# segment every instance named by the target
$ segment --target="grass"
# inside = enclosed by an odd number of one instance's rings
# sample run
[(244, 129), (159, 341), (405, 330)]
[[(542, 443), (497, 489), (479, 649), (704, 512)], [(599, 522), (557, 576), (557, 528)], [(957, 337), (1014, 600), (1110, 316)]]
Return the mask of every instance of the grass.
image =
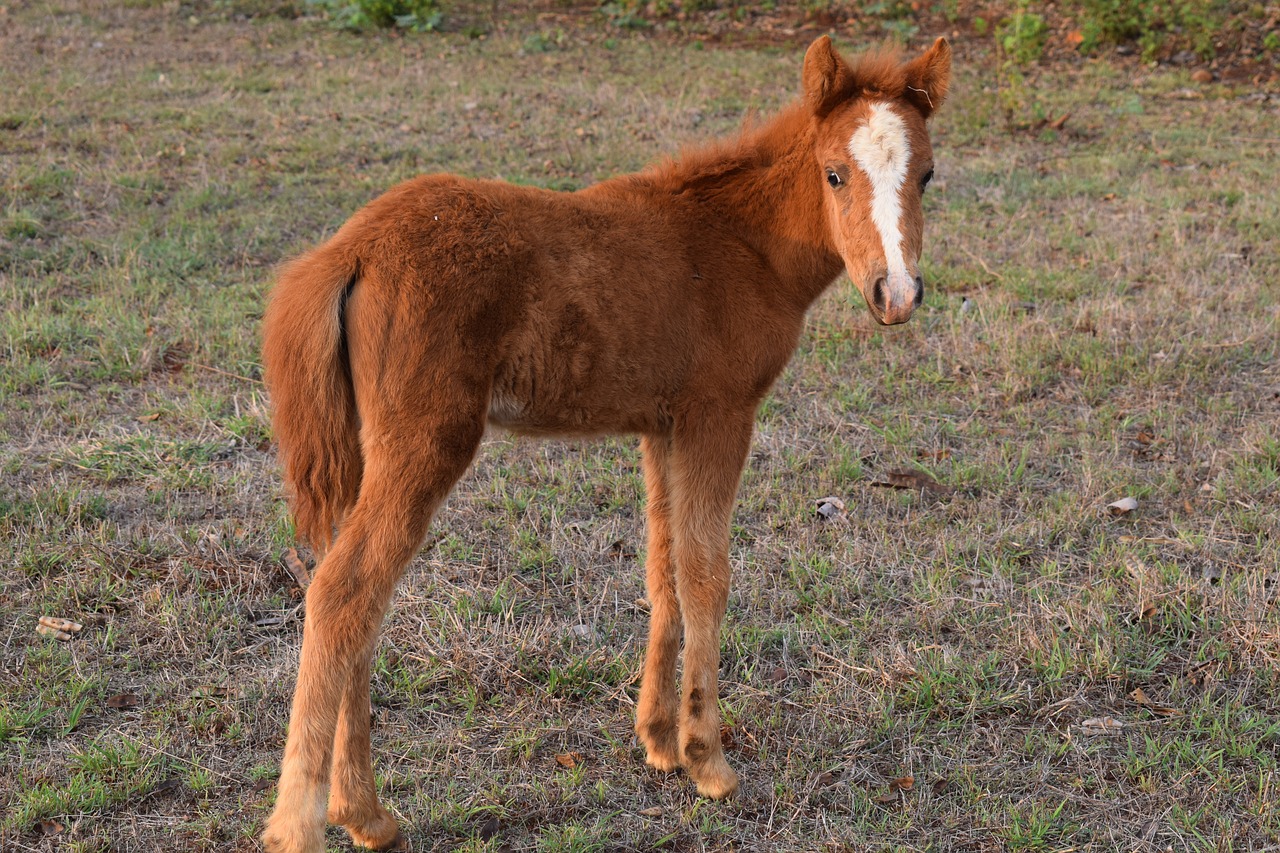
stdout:
[[(1280, 617), (1279, 294), (1276, 106), (1223, 83), (1190, 91), (1184, 70), (1121, 69), (1097, 60), (1038, 72), (1037, 98), (1066, 125), (1010, 135), (988, 79), (994, 58), (962, 44), (954, 98), (936, 119), (937, 178), (927, 198), (926, 305), (905, 329), (878, 330), (845, 280), (816, 307), (797, 356), (763, 409), (734, 524), (734, 582), (721, 665), (726, 738), (744, 789), (731, 803), (698, 801), (686, 779), (648, 772), (630, 735), (645, 626), (642, 489), (634, 440), (546, 444), (493, 435), (437, 522), (438, 545), (410, 567), (384, 631), (373, 673), (376, 771), (416, 850), (1265, 850), (1280, 843)], [(301, 630), (300, 594), (280, 560), (292, 537), (279, 497), (258, 363), (256, 327), (273, 264), (326, 236), (361, 204), (399, 179), (434, 169), (570, 189), (641, 165), (690, 141), (734, 130), (744, 109), (771, 110), (795, 92), (802, 46), (706, 50), (630, 32), (559, 31), (530, 50), (522, 28), (416, 37), (336, 32), (314, 21), (193, 14), (164, 4), (10, 6), (6, 37), (35, 49), (0, 52), (7, 84), (0, 92), (0, 615), (0, 846), (16, 850), (249, 849), (272, 800)], [(872, 485), (899, 468), (923, 470), (954, 492), (905, 492)], [(68, 643), (34, 633), (40, 615), (64, 616), (85, 625)], [(846, 512), (821, 521), (814, 506), (837, 495)], [(1129, 495), (1139, 509), (1114, 517), (1105, 505)]]

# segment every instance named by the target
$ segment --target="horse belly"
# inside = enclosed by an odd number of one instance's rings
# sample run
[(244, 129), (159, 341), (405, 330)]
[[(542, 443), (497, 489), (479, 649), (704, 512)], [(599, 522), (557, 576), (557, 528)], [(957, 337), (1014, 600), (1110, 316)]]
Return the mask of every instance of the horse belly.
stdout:
[(536, 435), (595, 435), (609, 433), (655, 432), (661, 429), (666, 408), (663, 371), (644, 364), (643, 354), (619, 352), (616, 348), (595, 346), (587, 334), (576, 342), (554, 337), (542, 340), (539, 346), (503, 363), (496, 373), (489, 405), (489, 422), (515, 432)]
[(556, 389), (559, 393), (525, 395), (515, 391), (509, 386), (495, 386), (491, 395), (488, 418), (490, 423), (516, 433), (539, 436), (587, 436), (618, 433), (644, 433), (657, 431), (663, 419), (661, 413), (664, 407), (651, 396), (638, 395), (625, 402), (613, 394), (593, 396), (583, 393), (565, 393), (565, 389)]

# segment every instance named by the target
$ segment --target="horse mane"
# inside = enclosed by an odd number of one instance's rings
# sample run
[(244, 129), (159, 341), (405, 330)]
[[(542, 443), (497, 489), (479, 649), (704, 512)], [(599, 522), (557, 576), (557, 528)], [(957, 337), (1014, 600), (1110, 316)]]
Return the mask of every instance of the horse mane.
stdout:
[(739, 172), (768, 164), (793, 144), (796, 137), (805, 133), (810, 116), (800, 103), (793, 103), (778, 114), (762, 121), (757, 114), (749, 112), (737, 134), (683, 147), (678, 154), (667, 157), (640, 174), (660, 187), (672, 188), (706, 184)]
[[(741, 171), (768, 164), (793, 147), (796, 139), (805, 133), (812, 114), (801, 99), (797, 99), (771, 117), (761, 120), (757, 113), (748, 112), (737, 134), (688, 146), (645, 170), (640, 175), (658, 187), (674, 190), (692, 185), (704, 185)], [(843, 92), (847, 98), (859, 93), (878, 99), (891, 100), (902, 96), (907, 88), (899, 48), (887, 44), (868, 50), (849, 62), (849, 73)]]

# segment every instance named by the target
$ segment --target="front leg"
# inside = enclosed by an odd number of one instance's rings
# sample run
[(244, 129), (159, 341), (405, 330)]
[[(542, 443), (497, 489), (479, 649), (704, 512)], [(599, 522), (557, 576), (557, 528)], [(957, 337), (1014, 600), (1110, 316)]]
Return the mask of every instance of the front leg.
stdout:
[(636, 719), (636, 733), (647, 752), (646, 763), (666, 773), (679, 767), (677, 718), (678, 710), (675, 675), (681, 629), (681, 615), (676, 593), (671, 553), (670, 500), (667, 482), (669, 469), (669, 439), (646, 436), (642, 441), (643, 463), (646, 484), (648, 541), (646, 561), (646, 585), (651, 606), (650, 629)]
[(729, 525), (740, 475), (749, 447), (752, 425), (752, 411), (733, 416), (723, 411), (708, 412), (705, 419), (678, 424), (673, 442), (670, 483), (672, 494), (676, 589), (684, 624), (683, 698), (680, 711), (679, 746), (681, 760), (701, 795), (718, 800), (735, 794), (738, 786), (737, 776), (725, 760), (721, 744), (718, 681), (721, 624), (726, 609), (729, 587)]

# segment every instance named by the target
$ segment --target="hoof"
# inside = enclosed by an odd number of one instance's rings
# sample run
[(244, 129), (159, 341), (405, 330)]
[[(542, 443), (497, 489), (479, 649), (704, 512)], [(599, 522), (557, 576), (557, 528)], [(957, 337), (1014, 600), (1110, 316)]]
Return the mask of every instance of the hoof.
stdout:
[(354, 844), (358, 847), (379, 851), (407, 850), (406, 840), (399, 831), (396, 820), (383, 810), (378, 817), (359, 826), (345, 826)]
[(646, 765), (664, 773), (672, 773), (681, 766), (675, 756), (674, 751), (664, 754), (656, 752), (652, 749), (648, 749), (645, 760)]
[(302, 831), (296, 828), (285, 828), (274, 820), (269, 822), (261, 837), (262, 844), (266, 853), (321, 853), (324, 849), (323, 834), (316, 835)]
[(673, 722), (663, 725), (650, 723), (642, 726), (637, 726), (637, 737), (646, 749), (646, 765), (666, 774), (680, 768), (676, 738), (677, 730)]
[(697, 766), (688, 767), (690, 777), (695, 781), (697, 792), (700, 796), (715, 800), (721, 800), (731, 797), (737, 792), (739, 785), (737, 774), (728, 766), (722, 755)]
[(736, 775), (730, 770), (726, 777), (703, 781), (697, 781), (696, 786), (697, 792), (700, 796), (715, 800), (723, 800), (731, 797), (737, 792), (739, 785)]

